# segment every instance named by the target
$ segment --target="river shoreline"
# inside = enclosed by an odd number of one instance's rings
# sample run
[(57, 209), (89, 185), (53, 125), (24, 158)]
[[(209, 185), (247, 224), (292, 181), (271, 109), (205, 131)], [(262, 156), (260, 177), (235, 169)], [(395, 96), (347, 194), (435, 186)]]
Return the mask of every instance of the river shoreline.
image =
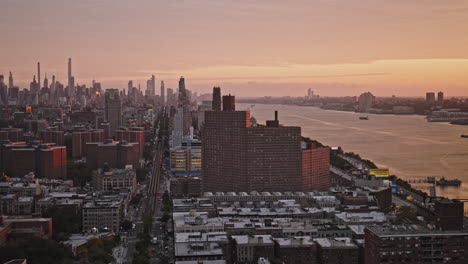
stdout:
[[(403, 116), (385, 115), (370, 115), (369, 120), (359, 120), (359, 113), (330, 110), (326, 111), (317, 107), (267, 104), (238, 104), (238, 109), (250, 110), (259, 123), (263, 123), (273, 118), (273, 112), (278, 109), (280, 123), (289, 126), (300, 126), (303, 137), (309, 137), (332, 147), (340, 147), (346, 151), (358, 153), (364, 158), (371, 160), (379, 167), (389, 168), (391, 174), (396, 175), (403, 180), (413, 182), (423, 180), (429, 177), (468, 180), (468, 140), (460, 138), (460, 134), (468, 134), (463, 126), (454, 126), (444, 123), (435, 123), (427, 122), (421, 115), (407, 115)], [(438, 196), (444, 196), (463, 199), (468, 197), (468, 187), (463, 184), (460, 188), (452, 187), (436, 187)], [(429, 185), (415, 184), (415, 188), (428, 192)]]

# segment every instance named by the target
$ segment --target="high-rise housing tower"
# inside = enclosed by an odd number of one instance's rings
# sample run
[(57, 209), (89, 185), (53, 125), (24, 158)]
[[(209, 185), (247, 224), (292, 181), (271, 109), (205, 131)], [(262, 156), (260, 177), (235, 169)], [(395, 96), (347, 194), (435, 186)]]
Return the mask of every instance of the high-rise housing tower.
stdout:
[(221, 88), (219, 87), (215, 87), (213, 88), (212, 103), (212, 110), (215, 111), (221, 111)]
[(205, 192), (230, 191), (297, 191), (303, 189), (302, 183), (301, 128), (297, 127), (280, 126), (278, 120), (268, 121), (266, 126), (250, 127), (250, 111), (234, 111), (234, 97), (230, 96), (226, 111), (206, 111), (204, 127), (202, 131), (202, 153), (203, 187)]
[(105, 98), (105, 114), (106, 120), (110, 125), (109, 133), (111, 137), (116, 135), (115, 133), (117, 129), (121, 126), (121, 102), (118, 89), (106, 89)]

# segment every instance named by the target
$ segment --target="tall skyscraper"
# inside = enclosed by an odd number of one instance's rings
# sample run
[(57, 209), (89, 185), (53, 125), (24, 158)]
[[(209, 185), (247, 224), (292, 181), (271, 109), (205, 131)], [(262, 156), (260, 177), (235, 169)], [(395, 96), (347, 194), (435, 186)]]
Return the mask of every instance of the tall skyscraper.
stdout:
[(188, 92), (185, 85), (185, 80), (183, 76), (181, 76), (179, 80), (178, 91), (178, 101), (179, 107), (188, 107), (190, 103), (190, 100), (188, 96)]
[(7, 87), (4, 82), (4, 75), (0, 75), (0, 103), (5, 104), (5, 105), (8, 104), (8, 100), (7, 96), (8, 90), (7, 92)]
[(444, 102), (444, 94), (441, 90), (439, 93), (438, 91), (437, 98), (437, 103), (439, 106), (443, 106)]
[(37, 69), (38, 73), (37, 77), (38, 75), (38, 79), (39, 91), (41, 88), (41, 79), (40, 66), (40, 62), (37, 63)]
[(50, 91), (51, 95), (54, 95), (56, 91), (56, 82), (55, 75), (53, 75), (52, 78), (52, 82), (50, 87)]
[(215, 111), (221, 111), (221, 88), (219, 87), (215, 87), (213, 88), (212, 103), (212, 110)]
[(75, 92), (74, 90), (75, 88), (75, 81), (73, 76), (72, 75), (72, 61), (70, 57), (68, 60), (68, 88), (69, 96), (74, 96)]
[(204, 191), (210, 192), (223, 191), (295, 191), (302, 190), (302, 167), (301, 144), (301, 127), (276, 126), (277, 121), (268, 121), (266, 126), (250, 127), (250, 111), (206, 111), (204, 128), (202, 132), (202, 162)]
[(179, 93), (185, 94), (185, 80), (183, 76), (181, 76), (179, 80)]
[(133, 82), (134, 81), (130, 80), (128, 82), (128, 91), (130, 92), (134, 86), (133, 87)]
[(116, 135), (115, 133), (117, 129), (121, 126), (121, 100), (119, 94), (119, 90), (117, 89), (106, 89), (105, 98), (105, 114), (106, 120), (110, 125), (109, 133), (111, 137)]
[(164, 105), (165, 103), (165, 87), (164, 82), (162, 79), (161, 82), (160, 92), (161, 100), (161, 104)]
[(375, 98), (372, 93), (368, 92), (364, 93), (359, 96), (359, 112), (368, 112), (368, 111), (372, 106), (374, 102)]
[(223, 111), (235, 111), (235, 96), (229, 95), (225, 95), (227, 96), (223, 96)]
[(14, 86), (13, 78), (12, 73), (10, 70), (9, 75), (9, 84), (8, 88), (13, 88)]
[(151, 86), (151, 96), (155, 96), (155, 88), (156, 82), (155, 75), (152, 75), (151, 80), (152, 85)]
[(175, 103), (175, 96), (172, 88), (167, 88), (167, 97), (166, 104), (169, 105), (174, 105)]
[(134, 86), (133, 87), (133, 82), (134, 81), (130, 80), (129, 79), (127, 89), (128, 93), (128, 97), (129, 96), (131, 100), (133, 100), (135, 96), (134, 92), (135, 92), (133, 88)]
[(36, 76), (34, 74), (33, 79), (33, 80), (30, 84), (30, 92), (33, 93), (37, 93), (39, 85), (38, 84), (36, 80)]
[(183, 109), (179, 108), (178, 108), (175, 115), (174, 116), (174, 123), (173, 127), (174, 127), (172, 134), (172, 147), (177, 147), (181, 146), (184, 134), (184, 113)]
[(148, 79), (146, 82), (146, 87), (147, 87), (146, 91), (146, 95), (149, 96), (151, 96), (151, 87), (152, 83), (151, 79)]
[(44, 83), (43, 87), (46, 88), (48, 88), (49, 87), (48, 82), (47, 74), (46, 74), (44, 79)]
[(151, 97), (154, 96), (155, 96), (155, 75), (151, 75), (153, 76), (148, 80), (147, 79), (147, 84), (146, 95)]
[(426, 104), (432, 105), (435, 104), (435, 93), (433, 92), (427, 92), (426, 95)]

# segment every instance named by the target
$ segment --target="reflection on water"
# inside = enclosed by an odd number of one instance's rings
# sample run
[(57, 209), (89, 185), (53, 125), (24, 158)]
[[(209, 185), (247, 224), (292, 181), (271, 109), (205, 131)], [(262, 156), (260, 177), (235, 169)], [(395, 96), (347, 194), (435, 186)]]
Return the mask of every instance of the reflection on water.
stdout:
[[(444, 123), (428, 123), (423, 116), (412, 115), (408, 116), (382, 115), (369, 114), (369, 120), (359, 120), (359, 113), (324, 110), (313, 107), (256, 104), (253, 108), (250, 104), (238, 104), (236, 109), (243, 110), (250, 109), (252, 114), (259, 123), (265, 123), (265, 120), (274, 118), (273, 110), (278, 110), (280, 123), (285, 125), (302, 127), (303, 136), (310, 137), (330, 146), (341, 146), (345, 151), (358, 153), (363, 157), (374, 161), (378, 166), (390, 168), (391, 173), (405, 179), (424, 179), (429, 176), (451, 179), (457, 178), (463, 181), (461, 187), (437, 187), (437, 195), (453, 198), (468, 198), (468, 138), (460, 138), (460, 134), (468, 134), (468, 126), (456, 126)], [(428, 190), (422, 186), (422, 190)]]

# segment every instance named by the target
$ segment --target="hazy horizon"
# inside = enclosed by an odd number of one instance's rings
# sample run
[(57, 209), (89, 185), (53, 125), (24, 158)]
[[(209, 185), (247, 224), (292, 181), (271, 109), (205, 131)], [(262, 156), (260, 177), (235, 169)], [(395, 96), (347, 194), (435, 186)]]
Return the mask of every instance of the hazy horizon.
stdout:
[(333, 0), (298, 0), (291, 2), (275, 0), (265, 1), (189, 0), (167, 1), (139, 0), (130, 2), (121, 0), (41, 0), (0, 0), (3, 12), (0, 18), (0, 33), (3, 37), (0, 52), (0, 72), (7, 80), (9, 71), (13, 72), (16, 85), (25, 88), (36, 74), (36, 63), (41, 62), (42, 81), (46, 72), (50, 82), (52, 74), (66, 86), (67, 61), (70, 56), (73, 60), (73, 73), (76, 83), (90, 85), (93, 77), (106, 88), (126, 88), (128, 80), (132, 80), (135, 86), (141, 83), (142, 90), (146, 90), (146, 81), (154, 73), (158, 81), (165, 80), (166, 87), (177, 88), (177, 80), (182, 75), (186, 78), (187, 88), (200, 93), (208, 93), (214, 85), (221, 86), (224, 93), (232, 93), (239, 97), (278, 96), (302, 96), (308, 88), (323, 96), (357, 95), (368, 90), (378, 96), (424, 96), (426, 91), (444, 91), (447, 96), (468, 96), (468, 2), (460, 0), (449, 1), (421, 0), (410, 1), (358, 0), (343, 1)]

